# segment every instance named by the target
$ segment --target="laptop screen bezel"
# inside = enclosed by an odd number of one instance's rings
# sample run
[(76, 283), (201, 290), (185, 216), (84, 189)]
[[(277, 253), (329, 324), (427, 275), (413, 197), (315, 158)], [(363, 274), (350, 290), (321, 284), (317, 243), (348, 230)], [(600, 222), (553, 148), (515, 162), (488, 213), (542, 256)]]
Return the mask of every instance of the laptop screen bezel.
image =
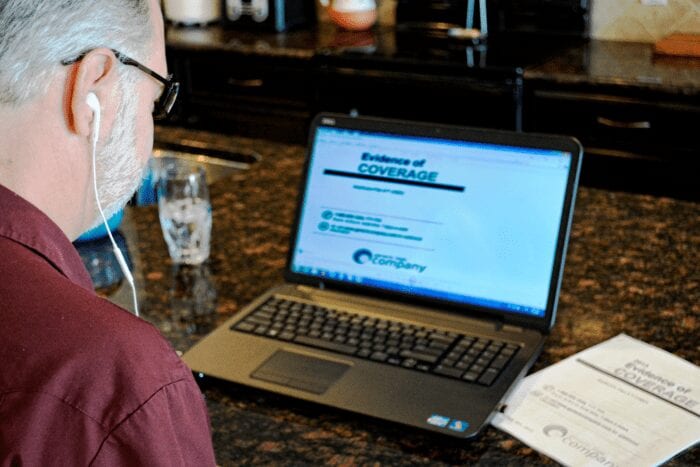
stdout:
[[(317, 115), (311, 123), (305, 161), (298, 196), (294, 222), (291, 233), (284, 279), (293, 283), (363, 295), (438, 309), (472, 318), (500, 321), (504, 324), (515, 325), (547, 332), (554, 324), (559, 293), (563, 276), (564, 261), (573, 214), (583, 151), (579, 142), (572, 137), (544, 134), (526, 133), (410, 121), (406, 121), (369, 117), (357, 117), (328, 113), (322, 113)], [(306, 196), (307, 181), (316, 134), (319, 127), (325, 127), (422, 137), (550, 150), (566, 151), (572, 155), (557, 242), (553, 267), (544, 316), (518, 314), (471, 304), (457, 303), (393, 291), (379, 290), (360, 284), (343, 282), (329, 278), (322, 279), (293, 271), (293, 259), (299, 235), (299, 224)]]

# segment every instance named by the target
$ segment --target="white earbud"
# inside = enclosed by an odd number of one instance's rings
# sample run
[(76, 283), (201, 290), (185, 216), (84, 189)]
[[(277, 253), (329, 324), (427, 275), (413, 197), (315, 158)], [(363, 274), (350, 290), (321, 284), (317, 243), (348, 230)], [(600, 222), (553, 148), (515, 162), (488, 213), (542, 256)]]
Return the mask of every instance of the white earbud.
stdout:
[(135, 314), (139, 317), (138, 303), (136, 291), (133, 277), (129, 269), (123, 254), (116, 243), (111, 232), (100, 202), (97, 184), (96, 161), (96, 153), (97, 143), (99, 139), (101, 116), (101, 106), (99, 100), (95, 94), (91, 92), (87, 95), (86, 102), (93, 112), (93, 122), (91, 134), (92, 152), (93, 181), (94, 193), (97, 206), (107, 232), (113, 247), (114, 253), (121, 270), (132, 290)]
[(99, 100), (94, 92), (90, 92), (87, 96), (86, 102), (91, 109), (96, 112), (100, 112), (100, 105)]
[(88, 106), (92, 109), (94, 118), (92, 129), (92, 133), (93, 143), (96, 143), (99, 139), (100, 126), (101, 114), (101, 106), (98, 97), (92, 92), (87, 95), (86, 102)]

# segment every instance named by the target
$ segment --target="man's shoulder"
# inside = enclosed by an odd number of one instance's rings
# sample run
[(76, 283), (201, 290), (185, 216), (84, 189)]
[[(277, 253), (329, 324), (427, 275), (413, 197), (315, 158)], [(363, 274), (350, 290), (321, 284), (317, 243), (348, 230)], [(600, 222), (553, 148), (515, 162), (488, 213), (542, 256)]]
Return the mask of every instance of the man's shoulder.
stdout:
[(190, 371), (154, 326), (70, 280), (39, 255), (18, 244), (0, 237), (0, 279), (0, 363), (0, 436), (7, 451), (0, 454), (0, 465), (4, 454), (15, 453), (33, 465), (51, 464), (60, 457), (70, 464), (141, 465), (173, 464), (170, 458), (195, 459), (191, 465), (210, 465), (214, 463), (205, 405)]
[(0, 391), (27, 391), (47, 394), (56, 397), (84, 413), (109, 425), (137, 408), (163, 387), (181, 381), (193, 384), (191, 373), (157, 329), (149, 323), (70, 281), (49, 265), (38, 261), (30, 278), (25, 271), (14, 275), (0, 286), (0, 315), (4, 323), (0, 328), (0, 358), (6, 371), (0, 372)]

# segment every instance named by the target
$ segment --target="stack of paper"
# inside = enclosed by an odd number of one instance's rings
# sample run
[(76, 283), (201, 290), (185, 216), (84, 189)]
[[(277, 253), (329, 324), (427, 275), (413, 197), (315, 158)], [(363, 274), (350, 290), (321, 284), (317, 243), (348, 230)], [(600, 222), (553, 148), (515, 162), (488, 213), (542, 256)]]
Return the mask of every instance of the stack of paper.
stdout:
[(667, 352), (623, 334), (577, 354), (525, 378), (506, 401), (506, 410), (493, 418), (492, 424), (516, 437), (533, 448), (564, 464), (571, 465), (619, 466), (626, 465), (653, 465), (661, 463), (700, 441), (700, 368)]

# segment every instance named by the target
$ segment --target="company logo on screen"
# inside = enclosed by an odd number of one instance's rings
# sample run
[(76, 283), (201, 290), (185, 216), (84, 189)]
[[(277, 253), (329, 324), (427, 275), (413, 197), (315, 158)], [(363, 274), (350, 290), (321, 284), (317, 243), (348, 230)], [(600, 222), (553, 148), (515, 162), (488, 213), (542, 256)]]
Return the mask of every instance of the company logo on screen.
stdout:
[(407, 258), (374, 253), (368, 249), (362, 248), (354, 252), (352, 256), (354, 262), (361, 265), (370, 264), (382, 267), (389, 267), (401, 270), (412, 270), (423, 273), (428, 266), (410, 262)]
[(371, 251), (367, 249), (361, 249), (356, 251), (353, 255), (353, 259), (356, 263), (360, 264), (364, 264), (368, 262), (369, 261), (371, 261), (373, 256)]

